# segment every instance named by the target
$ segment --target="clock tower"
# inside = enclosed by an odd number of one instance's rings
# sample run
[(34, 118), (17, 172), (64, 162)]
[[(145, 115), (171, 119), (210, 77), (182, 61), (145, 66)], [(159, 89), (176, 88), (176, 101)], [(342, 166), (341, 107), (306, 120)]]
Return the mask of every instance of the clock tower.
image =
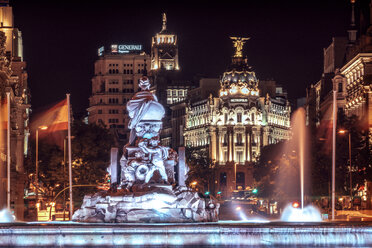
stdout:
[(166, 14), (163, 12), (163, 22), (161, 31), (155, 35), (152, 39), (151, 50), (151, 70), (155, 71), (162, 70), (170, 71), (179, 70), (178, 53), (178, 44), (177, 35), (173, 34), (167, 30), (166, 24), (167, 22)]

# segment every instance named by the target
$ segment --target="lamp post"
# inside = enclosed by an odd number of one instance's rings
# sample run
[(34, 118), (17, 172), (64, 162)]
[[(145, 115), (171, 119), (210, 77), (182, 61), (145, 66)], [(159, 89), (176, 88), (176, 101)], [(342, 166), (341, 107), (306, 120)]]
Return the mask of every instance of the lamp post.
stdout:
[(39, 129), (41, 130), (45, 130), (49, 127), (45, 126), (39, 126), (36, 130), (36, 169), (35, 178), (36, 194), (36, 203), (38, 203), (38, 175), (39, 169), (38, 164), (39, 160), (38, 155), (38, 137)]
[(344, 129), (338, 131), (339, 134), (345, 134), (347, 131), (348, 135), (348, 142), (349, 158), (349, 171), (350, 187), (350, 197), (352, 197), (352, 172), (351, 155), (351, 135), (350, 131), (346, 130), (342, 130)]
[(234, 171), (235, 185), (235, 189), (234, 190), (238, 189), (237, 188), (237, 172), (236, 174), (237, 170), (237, 163), (234, 163)]

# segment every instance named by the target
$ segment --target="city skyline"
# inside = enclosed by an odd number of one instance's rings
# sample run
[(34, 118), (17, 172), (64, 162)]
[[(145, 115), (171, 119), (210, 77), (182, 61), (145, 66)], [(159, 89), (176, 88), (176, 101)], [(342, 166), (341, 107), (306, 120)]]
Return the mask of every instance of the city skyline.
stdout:
[(141, 5), (130, 4), (113, 1), (82, 3), (65, 2), (46, 3), (42, 1), (34, 1), (30, 3), (23, 1), (10, 2), (15, 14), (15, 24), (23, 33), (24, 51), (29, 77), (28, 81), (32, 97), (31, 103), (33, 109), (60, 100), (67, 92), (71, 93), (74, 112), (85, 113), (88, 106), (88, 99), (91, 92), (91, 81), (98, 48), (112, 44), (141, 44), (146, 52), (150, 53), (151, 37), (161, 30), (161, 13), (166, 12), (168, 19), (168, 29), (179, 36), (180, 67), (184, 78), (190, 80), (197, 75), (203, 75), (209, 77), (220, 77), (227, 67), (233, 52), (229, 36), (252, 37), (246, 44), (243, 52), (256, 72), (259, 80), (273, 79), (286, 88), (291, 99), (306, 96), (306, 87), (317, 82), (321, 75), (323, 64), (322, 59), (323, 49), (330, 44), (333, 36), (346, 36), (350, 17), (349, 1), (337, 1), (298, 3), (291, 1), (278, 3), (270, 1), (246, 3), (242, 5), (233, 4), (193, 5), (162, 3), (145, 3)]

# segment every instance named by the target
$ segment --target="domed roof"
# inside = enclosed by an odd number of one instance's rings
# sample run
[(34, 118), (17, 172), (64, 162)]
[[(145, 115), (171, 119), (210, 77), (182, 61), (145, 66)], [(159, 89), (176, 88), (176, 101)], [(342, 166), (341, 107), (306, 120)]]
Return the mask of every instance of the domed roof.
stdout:
[(254, 71), (252, 71), (250, 67), (246, 64), (246, 60), (242, 60), (242, 64), (233, 63), (229, 69), (223, 75), (220, 81), (221, 85), (221, 91), (220, 95), (225, 96), (233, 94), (248, 95), (253, 95), (258, 96), (258, 79), (257, 79)]
[(225, 84), (240, 83), (247, 83), (251, 85), (254, 85), (258, 83), (258, 81), (256, 77), (254, 72), (244, 71), (230, 71), (224, 73), (221, 80), (221, 83)]
[(221, 85), (220, 96), (222, 97), (230, 95), (247, 96), (259, 96), (258, 85), (258, 81), (256, 77), (255, 73), (248, 64), (246, 57), (244, 60), (242, 53), (243, 43), (249, 38), (234, 37), (230, 37), (233, 41), (236, 50), (235, 54), (232, 58), (232, 62), (227, 70), (223, 75), (220, 81)]

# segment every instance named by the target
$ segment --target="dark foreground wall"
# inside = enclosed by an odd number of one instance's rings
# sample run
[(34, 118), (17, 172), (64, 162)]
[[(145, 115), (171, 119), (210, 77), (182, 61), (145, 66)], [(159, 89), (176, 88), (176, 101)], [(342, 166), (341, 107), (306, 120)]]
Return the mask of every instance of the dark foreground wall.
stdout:
[(74, 224), (59, 223), (31, 224), (22, 223), (18, 224), (0, 224), (0, 246), (33, 246), (37, 247), (48, 246), (84, 246), (127, 246), (134, 245), (177, 246), (186, 245), (197, 246), (206, 245), (234, 246), (257, 245), (262, 246), (271, 245), (294, 246), (298, 245), (313, 246), (339, 246), (343, 245), (359, 247), (364, 246), (372, 246), (372, 223), (334, 223), (302, 224), (275, 223), (253, 224), (248, 224), (228, 222), (220, 223), (178, 224)]

